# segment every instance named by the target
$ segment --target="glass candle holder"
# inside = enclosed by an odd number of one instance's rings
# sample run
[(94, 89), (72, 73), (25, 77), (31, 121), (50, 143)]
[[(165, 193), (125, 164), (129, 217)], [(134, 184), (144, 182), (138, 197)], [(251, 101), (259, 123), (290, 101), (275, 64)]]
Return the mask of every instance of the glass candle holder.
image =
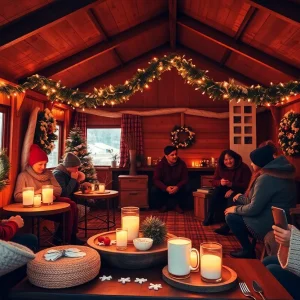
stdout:
[(43, 204), (47, 204), (49, 205), (53, 204), (53, 185), (43, 185), (42, 188), (42, 200)]
[(124, 228), (125, 229), (119, 228), (117, 228), (116, 231), (116, 249), (119, 250), (126, 250), (127, 248), (128, 230)]
[(121, 219), (122, 229), (127, 229), (128, 231), (128, 243), (133, 243), (133, 239), (138, 238), (139, 234), (139, 208), (137, 207), (124, 207), (122, 208), (121, 209)]
[(222, 245), (218, 243), (211, 243), (207, 242), (205, 243), (201, 243), (200, 248), (200, 269), (201, 279), (206, 282), (212, 283), (216, 283), (221, 281), (222, 279)]
[(94, 192), (95, 190), (95, 184), (91, 183), (90, 188), (91, 186), (91, 191)]
[(104, 193), (105, 191), (105, 187), (106, 189), (105, 183), (99, 183), (98, 187), (100, 187), (98, 189), (100, 193)]
[(36, 207), (40, 207), (41, 205), (41, 196), (39, 193), (38, 195), (34, 195), (33, 206)]
[(24, 187), (22, 191), (22, 198), (23, 206), (26, 207), (33, 207), (34, 199), (34, 187)]

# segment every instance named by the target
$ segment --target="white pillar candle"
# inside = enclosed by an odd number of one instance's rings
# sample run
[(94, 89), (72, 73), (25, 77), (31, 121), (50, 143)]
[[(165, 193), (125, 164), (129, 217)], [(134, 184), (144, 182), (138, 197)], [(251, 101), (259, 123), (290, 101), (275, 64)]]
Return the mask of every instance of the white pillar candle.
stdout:
[(34, 190), (33, 186), (32, 188), (27, 187), (29, 188), (24, 188), (23, 193), (22, 191), (23, 202), (23, 206), (33, 206), (34, 196)]
[(122, 219), (122, 229), (127, 229), (128, 231), (128, 241), (131, 241), (139, 236), (139, 216), (123, 216)]
[(99, 183), (99, 191), (100, 193), (104, 193), (105, 191), (105, 184), (103, 183)]
[(52, 204), (53, 202), (53, 187), (42, 187), (42, 200), (44, 204)]
[(41, 195), (36, 195), (34, 196), (33, 205), (35, 207), (40, 207), (41, 205)]
[(152, 161), (151, 157), (147, 157), (147, 166), (151, 166), (152, 162)]
[(215, 255), (207, 254), (206, 254), (201, 257), (201, 264), (200, 262), (201, 270), (201, 276), (207, 279), (217, 279), (221, 278), (222, 261), (220, 257)]
[(192, 161), (192, 167), (195, 167), (195, 163), (196, 162)]
[(119, 227), (116, 231), (116, 246), (118, 250), (125, 250), (127, 247), (127, 241), (128, 231), (124, 229), (119, 229)]
[(95, 184), (91, 184), (91, 191), (94, 192), (95, 190)]
[(215, 157), (214, 159), (212, 156), (211, 161), (212, 166), (214, 166), (215, 162)]

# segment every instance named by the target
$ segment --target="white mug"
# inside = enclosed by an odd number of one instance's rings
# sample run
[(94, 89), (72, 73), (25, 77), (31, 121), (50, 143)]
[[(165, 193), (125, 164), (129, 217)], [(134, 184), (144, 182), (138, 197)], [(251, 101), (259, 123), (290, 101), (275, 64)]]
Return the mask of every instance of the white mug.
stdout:
[[(199, 267), (199, 253), (197, 249), (191, 247), (192, 243), (190, 239), (182, 237), (178, 237), (174, 238), (168, 239), (168, 271), (173, 277), (178, 278), (185, 278), (189, 277), (191, 271), (196, 271)], [(197, 265), (192, 267), (191, 264), (191, 252), (196, 252), (197, 258)]]

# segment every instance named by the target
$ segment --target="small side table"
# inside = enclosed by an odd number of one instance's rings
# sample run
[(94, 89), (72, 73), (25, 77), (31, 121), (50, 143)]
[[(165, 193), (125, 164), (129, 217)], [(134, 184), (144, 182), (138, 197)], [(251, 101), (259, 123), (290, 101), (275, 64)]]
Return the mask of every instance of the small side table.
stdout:
[[(78, 199), (82, 199), (84, 200), (85, 212), (85, 217), (84, 221), (85, 223), (85, 227), (79, 227), (77, 228), (85, 230), (85, 237), (87, 237), (87, 230), (97, 230), (102, 228), (87, 228), (87, 200), (89, 199), (100, 200), (104, 200), (106, 203), (106, 219), (102, 219), (103, 216), (99, 215), (94, 217), (102, 221), (107, 224), (106, 228), (108, 232), (110, 228), (111, 228), (115, 226), (115, 207), (113, 199), (119, 195), (119, 191), (110, 190), (106, 190), (105, 193), (100, 193), (96, 191), (92, 193), (86, 194), (84, 194), (80, 191), (74, 193), (74, 197)], [(112, 222), (110, 219), (110, 202), (112, 202), (112, 206), (113, 218)]]
[[(34, 218), (37, 218), (37, 230), (38, 244), (38, 248), (40, 248), (40, 217), (58, 214), (63, 213), (63, 230), (65, 230), (65, 215), (64, 213), (70, 210), (70, 204), (62, 202), (56, 202), (54, 201), (52, 205), (43, 205), (39, 207), (23, 207), (23, 203), (16, 203), (10, 204), (2, 208), (5, 214), (10, 216), (15, 215), (19, 215), (23, 217), (32, 217), (32, 231), (34, 234)], [(63, 231), (63, 243), (65, 243), (65, 231)]]

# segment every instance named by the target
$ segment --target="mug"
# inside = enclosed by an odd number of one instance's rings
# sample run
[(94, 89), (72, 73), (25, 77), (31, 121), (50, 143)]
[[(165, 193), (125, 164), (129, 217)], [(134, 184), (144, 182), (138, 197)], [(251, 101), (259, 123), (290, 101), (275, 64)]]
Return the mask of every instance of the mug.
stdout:
[[(192, 242), (190, 239), (182, 237), (177, 237), (175, 238), (168, 239), (168, 271), (170, 274), (172, 276), (179, 279), (188, 278), (191, 271), (196, 271), (199, 267), (199, 253), (197, 249), (190, 247), (192, 246)], [(195, 251), (197, 258), (197, 262), (196, 266), (191, 266), (191, 253)]]

